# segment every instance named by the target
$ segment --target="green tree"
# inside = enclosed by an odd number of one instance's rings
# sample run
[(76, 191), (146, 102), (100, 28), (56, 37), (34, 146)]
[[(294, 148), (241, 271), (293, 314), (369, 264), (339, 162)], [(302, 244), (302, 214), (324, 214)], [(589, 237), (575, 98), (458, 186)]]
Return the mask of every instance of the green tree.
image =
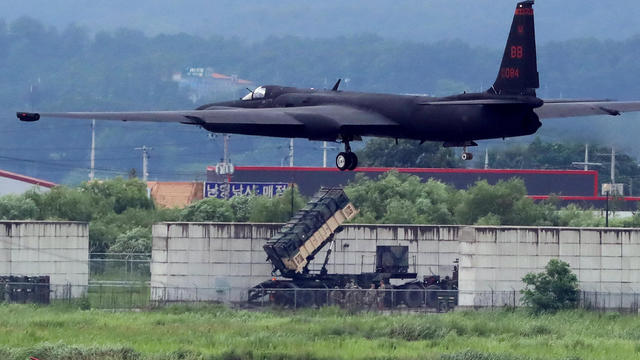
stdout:
[(517, 202), (518, 202), (526, 196), (526, 189), (522, 180), (510, 180), (506, 182), (502, 181), (492, 187), (486, 180), (478, 181), (478, 182), (467, 191), (460, 204), (456, 209), (456, 218), (458, 223), (463, 224), (475, 224), (478, 219), (490, 214), (497, 216), (500, 220), (500, 225), (505, 222), (504, 218), (512, 213)]
[(24, 196), (14, 195), (7, 195), (0, 198), (0, 220), (12, 220), (37, 219), (39, 211), (34, 201), (30, 199), (26, 199)]
[(525, 289), (521, 290), (523, 297), (523, 303), (537, 313), (549, 311), (555, 311), (575, 307), (579, 299), (579, 293), (578, 280), (575, 274), (571, 270), (568, 263), (562, 261), (557, 259), (551, 259), (545, 268), (545, 271), (540, 273), (529, 273), (522, 279), (525, 284)]
[(235, 221), (240, 222), (245, 222), (249, 220), (251, 213), (255, 197), (251, 196), (233, 196), (229, 201), (234, 217)]
[(106, 203), (116, 213), (121, 213), (127, 209), (131, 208), (150, 209), (154, 208), (153, 200), (148, 196), (146, 183), (137, 179), (125, 179), (119, 177), (106, 181), (95, 181), (83, 183), (79, 188), (79, 190), (88, 194), (93, 197), (96, 203)]
[(523, 180), (516, 178), (505, 181), (499, 181), (496, 185), (491, 185), (485, 180), (479, 181), (462, 194), (459, 205), (455, 209), (456, 222), (460, 224), (509, 225), (533, 225), (531, 226), (553, 225), (550, 216), (556, 209), (550, 204), (537, 204), (526, 196), (526, 190)]
[(232, 208), (228, 200), (213, 198), (206, 198), (188, 206), (181, 211), (180, 216), (182, 221), (197, 222), (213, 221), (230, 222), (235, 220)]
[(412, 224), (419, 223), (435, 223), (448, 224), (453, 223), (452, 210), (457, 200), (457, 191), (449, 186), (434, 180), (423, 182), (416, 176), (391, 171), (381, 175), (375, 180), (359, 174), (354, 182), (350, 183), (345, 189), (348, 196), (360, 212), (355, 221), (367, 223), (395, 223), (399, 222)]
[(56, 186), (46, 193), (30, 192), (25, 195), (36, 203), (39, 209), (39, 217), (43, 219), (52, 219), (89, 222), (100, 209), (100, 205), (95, 202), (92, 198), (85, 193), (77, 189), (73, 189), (62, 186)]
[(556, 215), (558, 219), (557, 226), (576, 227), (603, 227), (605, 224), (605, 219), (595, 215), (595, 209), (582, 209), (574, 204), (570, 204), (565, 207), (557, 211)]
[(114, 253), (150, 253), (152, 248), (152, 236), (150, 228), (140, 227), (135, 227), (118, 235), (114, 244), (109, 248), (109, 252)]
[(260, 196), (253, 199), (249, 217), (249, 221), (254, 222), (286, 222), (291, 218), (291, 214), (296, 212), (306, 204), (306, 199), (301, 195), (297, 188), (287, 190), (280, 196), (273, 198), (269, 198)]

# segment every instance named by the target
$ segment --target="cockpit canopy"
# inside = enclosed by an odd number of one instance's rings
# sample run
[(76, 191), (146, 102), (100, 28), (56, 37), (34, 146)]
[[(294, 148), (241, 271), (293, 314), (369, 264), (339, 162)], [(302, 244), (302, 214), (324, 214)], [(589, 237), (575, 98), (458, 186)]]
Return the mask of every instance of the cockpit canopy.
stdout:
[(246, 95), (242, 98), (243, 101), (250, 100), (261, 99), (265, 97), (266, 93), (266, 88), (263, 86), (259, 86), (254, 90)]

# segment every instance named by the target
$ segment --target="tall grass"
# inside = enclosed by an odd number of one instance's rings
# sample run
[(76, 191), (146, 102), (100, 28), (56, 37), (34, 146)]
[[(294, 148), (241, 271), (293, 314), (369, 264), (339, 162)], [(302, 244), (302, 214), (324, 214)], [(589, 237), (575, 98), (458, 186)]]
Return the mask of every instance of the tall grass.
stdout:
[(316, 310), (310, 309), (293, 313), (278, 311), (258, 312), (231, 310), (223, 306), (174, 306), (147, 312), (107, 312), (96, 310), (81, 311), (70, 307), (40, 307), (29, 305), (0, 305), (0, 359), (24, 359), (33, 356), (48, 360), (67, 359), (107, 359), (114, 360), (147, 359), (418, 359), (451, 360), (636, 359), (640, 357), (640, 318), (615, 314), (590, 313), (585, 311), (570, 311), (534, 317), (523, 311), (466, 311), (443, 314), (390, 315), (368, 314), (352, 315), (335, 308)]

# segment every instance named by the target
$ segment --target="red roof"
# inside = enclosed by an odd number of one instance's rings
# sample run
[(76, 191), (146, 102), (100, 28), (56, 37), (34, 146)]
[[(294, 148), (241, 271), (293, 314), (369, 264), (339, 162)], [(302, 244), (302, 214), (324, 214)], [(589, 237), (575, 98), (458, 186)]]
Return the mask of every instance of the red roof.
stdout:
[(57, 186), (55, 183), (48, 181), (27, 176), (14, 173), (8, 171), (0, 170), (0, 177), (2, 177), (11, 179), (28, 183), (48, 188), (51, 188)]
[[(210, 76), (215, 79), (230, 80), (234, 80), (234, 77), (227, 75), (219, 73), (215, 73), (215, 72), (210, 75)], [(235, 81), (240, 84), (252, 84), (252, 82), (248, 80), (237, 78), (236, 77)]]
[(203, 182), (166, 182), (148, 181), (147, 185), (151, 190), (151, 197), (155, 200), (156, 204), (166, 208), (184, 208), (195, 201), (203, 199)]
[(219, 79), (231, 79), (231, 76), (226, 75), (218, 73), (213, 73), (210, 75), (214, 78)]

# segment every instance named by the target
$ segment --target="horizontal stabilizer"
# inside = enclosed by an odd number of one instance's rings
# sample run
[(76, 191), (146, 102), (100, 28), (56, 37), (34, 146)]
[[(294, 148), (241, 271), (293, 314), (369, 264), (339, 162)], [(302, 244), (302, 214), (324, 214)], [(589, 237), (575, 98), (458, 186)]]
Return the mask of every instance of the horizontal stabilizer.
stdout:
[(633, 112), (640, 111), (640, 101), (621, 102), (619, 101), (577, 101), (551, 100), (545, 102), (542, 107), (535, 109), (535, 111), (541, 119), (546, 118), (560, 118), (599, 115), (605, 115), (616, 116), (626, 112)]

